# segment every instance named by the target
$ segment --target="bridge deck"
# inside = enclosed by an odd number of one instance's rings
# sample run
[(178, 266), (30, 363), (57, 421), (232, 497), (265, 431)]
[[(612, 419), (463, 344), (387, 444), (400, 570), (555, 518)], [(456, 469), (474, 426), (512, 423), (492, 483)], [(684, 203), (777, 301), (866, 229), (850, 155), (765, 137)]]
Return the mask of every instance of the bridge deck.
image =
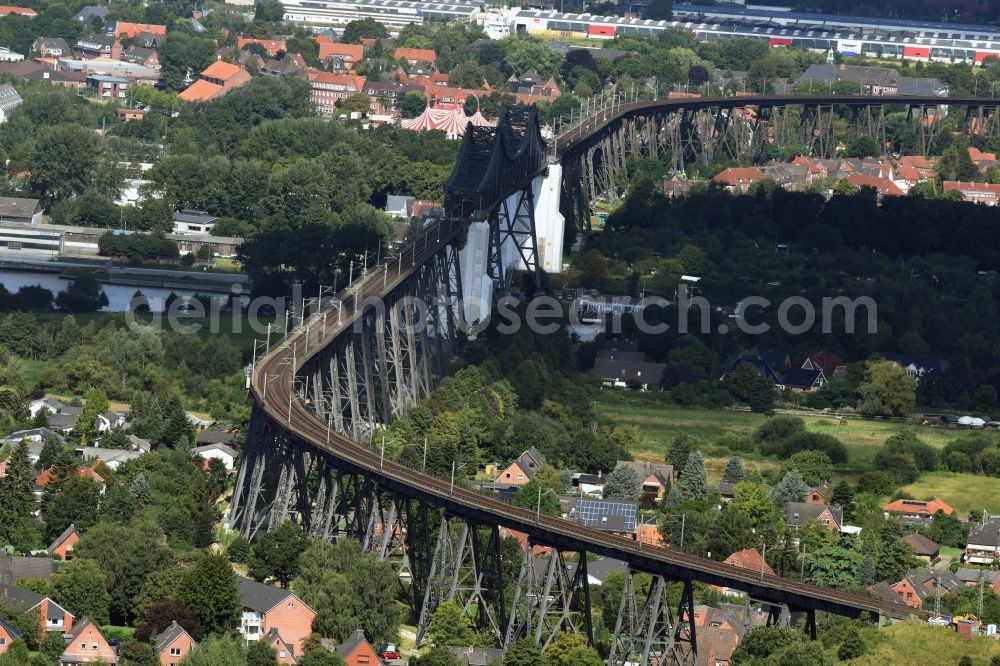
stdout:
[(625, 117), (640, 116), (653, 113), (686, 110), (695, 111), (708, 108), (737, 108), (750, 106), (767, 107), (800, 105), (809, 106), (845, 105), (850, 106), (880, 105), (919, 106), (929, 107), (942, 105), (968, 107), (987, 107), (994, 108), (1000, 105), (1000, 98), (989, 98), (968, 96), (952, 97), (899, 95), (885, 96), (857, 95), (816, 94), (776, 95), (752, 95), (646, 100), (612, 105), (590, 116), (580, 124), (557, 137), (555, 144), (557, 154), (562, 155), (569, 153), (608, 126)]
[[(455, 516), (467, 518), (482, 526), (496, 524), (529, 534), (531, 541), (573, 551), (584, 551), (622, 560), (633, 568), (679, 580), (692, 580), (744, 590), (753, 598), (776, 604), (788, 604), (793, 608), (821, 610), (854, 617), (866, 611), (879, 615), (899, 614), (907, 611), (876, 599), (823, 588), (739, 568), (663, 547), (652, 547), (545, 515), (536, 521), (535, 514), (459, 487), (451, 489), (448, 483), (387, 460), (383, 464), (378, 455), (331, 429), (294, 393), (293, 382), (298, 367), (336, 337), (349, 329), (365, 308), (364, 299), (383, 297), (405, 281), (418, 267), (462, 233), (466, 222), (448, 218), (402, 249), (397, 259), (375, 269), (340, 294), (341, 304), (326, 309), (327, 315), (314, 314), (256, 364), (252, 379), (253, 397), (272, 422), (286, 428), (298, 441), (328, 455), (347, 470), (360, 472), (374, 479), (382, 489), (433, 503)], [(270, 386), (263, 390), (265, 376)]]

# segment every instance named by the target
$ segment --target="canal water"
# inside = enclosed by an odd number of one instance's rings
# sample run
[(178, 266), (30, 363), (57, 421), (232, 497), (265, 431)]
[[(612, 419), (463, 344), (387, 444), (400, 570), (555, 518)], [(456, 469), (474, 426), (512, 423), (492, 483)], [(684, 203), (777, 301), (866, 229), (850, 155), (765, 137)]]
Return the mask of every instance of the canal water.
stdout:
[[(197, 290), (170, 289), (148, 286), (101, 284), (110, 304), (101, 311), (108, 312), (124, 312), (128, 310), (129, 304), (138, 289), (149, 299), (152, 310), (159, 310), (171, 292), (182, 298), (193, 296)], [(23, 286), (40, 286), (51, 291), (54, 297), (61, 291), (66, 289), (72, 280), (62, 278), (57, 274), (28, 271), (2, 270), (0, 274), (0, 281), (10, 293), (15, 293)], [(223, 296), (220, 294), (212, 294), (212, 296)]]

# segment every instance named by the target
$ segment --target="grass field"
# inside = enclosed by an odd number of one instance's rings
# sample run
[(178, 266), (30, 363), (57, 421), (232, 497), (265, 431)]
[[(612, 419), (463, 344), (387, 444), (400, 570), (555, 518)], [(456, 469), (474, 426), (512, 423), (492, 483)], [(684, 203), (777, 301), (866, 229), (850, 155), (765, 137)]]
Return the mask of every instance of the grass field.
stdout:
[(931, 626), (914, 621), (907, 621), (881, 629), (877, 634), (877, 642), (866, 655), (849, 662), (852, 666), (924, 666), (957, 664), (963, 656), (969, 656), (975, 666), (987, 666), (993, 657), (1000, 654), (1000, 642), (983, 638), (968, 640), (959, 637), (952, 628)]
[[(696, 409), (673, 406), (625, 404), (610, 398), (599, 398), (595, 404), (596, 413), (617, 423), (635, 424), (643, 430), (645, 438), (642, 448), (632, 453), (638, 459), (662, 460), (672, 440), (679, 434), (686, 434), (708, 445), (706, 460), (711, 475), (715, 470), (721, 474), (727, 456), (713, 456), (711, 446), (727, 433), (749, 435), (766, 420), (765, 416), (742, 411)], [(849, 453), (848, 467), (855, 469), (869, 468), (872, 464), (875, 453), (887, 438), (900, 431), (909, 430), (916, 432), (922, 440), (936, 446), (942, 446), (955, 436), (954, 431), (925, 428), (893, 422), (850, 419), (840, 425), (835, 417), (817, 415), (802, 417), (808, 431), (832, 435), (844, 443)], [(749, 466), (763, 471), (778, 466), (780, 462), (772, 460), (747, 461)]]
[(997, 489), (1000, 485), (1000, 480), (992, 477), (948, 472), (930, 472), (924, 474), (915, 482), (902, 488), (916, 498), (924, 499), (936, 496), (946, 501), (961, 513), (985, 508), (992, 513), (1000, 512), (1000, 497), (997, 493)]

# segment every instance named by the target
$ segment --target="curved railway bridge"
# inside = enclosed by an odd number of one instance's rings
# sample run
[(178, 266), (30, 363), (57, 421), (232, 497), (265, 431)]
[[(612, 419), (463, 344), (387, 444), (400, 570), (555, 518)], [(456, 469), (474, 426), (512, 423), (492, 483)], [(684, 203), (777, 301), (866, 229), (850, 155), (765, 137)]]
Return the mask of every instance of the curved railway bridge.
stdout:
[[(409, 587), (418, 620), (417, 639), (422, 641), (431, 612), (444, 600), (457, 600), (504, 647), (525, 636), (545, 647), (561, 629), (582, 631), (593, 641), (586, 557), (603, 555), (628, 565), (627, 587), (614, 626), (609, 664), (694, 663), (696, 641), (693, 584), (698, 582), (745, 591), (750, 599), (767, 605), (770, 623), (801, 619), (814, 635), (816, 611), (876, 619), (903, 611), (885, 602), (737, 568), (667, 548), (655, 547), (515, 507), (383, 458), (378, 431), (431, 392), (453, 350), (456, 330), (488, 308), (491, 295), (505, 288), (514, 270), (542, 271), (544, 243), (537, 223), (541, 207), (559, 207), (558, 165), (541, 136), (536, 109), (529, 107), (506, 107), (496, 129), (470, 127), (446, 190), (446, 215), (339, 293), (296, 315), (300, 323), (252, 365), (253, 414), (229, 515), (230, 524), (249, 540), (290, 519), (318, 538), (357, 538), (370, 555), (396, 562)], [(556, 155), (573, 155), (622, 119), (649, 111), (638, 105), (615, 110), (617, 115), (559, 137)], [(501, 564), (501, 529), (528, 535), (517, 580), (505, 580)], [(640, 598), (631, 583), (639, 572), (654, 576), (648, 593)], [(548, 559), (533, 557), (532, 545), (549, 549)], [(680, 587), (680, 604), (670, 604)]]
[(761, 163), (772, 148), (804, 149), (817, 158), (834, 158), (838, 140), (849, 141), (860, 135), (868, 135), (885, 147), (887, 134), (886, 115), (902, 112), (922, 155), (928, 155), (942, 131), (944, 116), (958, 114), (957, 128), (974, 138), (984, 139), (1000, 131), (1000, 99), (989, 97), (951, 97), (904, 95), (879, 96), (819, 94), (729, 96), (628, 101), (608, 98), (594, 102), (560, 128), (550, 148), (564, 171), (562, 213), (580, 232), (588, 229), (592, 203), (599, 198), (614, 201), (620, 194), (618, 184), (626, 172), (627, 159), (635, 155), (658, 160), (667, 155), (677, 172), (701, 158), (710, 162), (718, 154), (735, 161)]

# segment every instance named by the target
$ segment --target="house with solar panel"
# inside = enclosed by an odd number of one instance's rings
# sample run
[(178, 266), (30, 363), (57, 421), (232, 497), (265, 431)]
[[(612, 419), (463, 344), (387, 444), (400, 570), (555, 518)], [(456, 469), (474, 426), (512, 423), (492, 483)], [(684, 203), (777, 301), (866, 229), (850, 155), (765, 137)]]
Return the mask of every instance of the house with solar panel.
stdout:
[(637, 503), (621, 500), (611, 500), (582, 498), (577, 501), (575, 509), (569, 518), (574, 523), (602, 531), (629, 536), (634, 535), (636, 531), (638, 508)]

